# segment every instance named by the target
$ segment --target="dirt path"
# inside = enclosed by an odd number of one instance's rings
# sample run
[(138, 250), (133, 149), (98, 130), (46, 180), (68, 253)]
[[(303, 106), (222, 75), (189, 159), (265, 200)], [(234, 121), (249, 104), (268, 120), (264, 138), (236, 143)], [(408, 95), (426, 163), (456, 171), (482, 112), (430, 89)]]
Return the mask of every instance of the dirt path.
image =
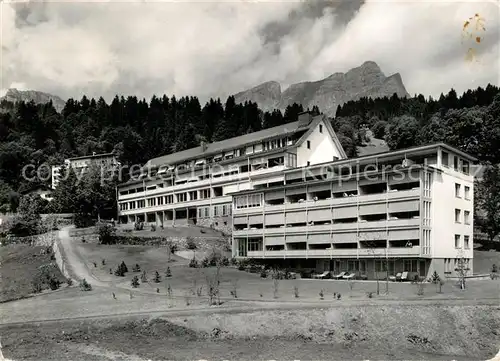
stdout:
[(92, 286), (105, 287), (111, 286), (110, 284), (102, 281), (95, 277), (86, 265), (85, 261), (80, 254), (75, 243), (75, 240), (69, 235), (69, 231), (73, 226), (67, 226), (58, 231), (58, 237), (66, 263), (69, 267), (72, 276), (78, 280), (85, 279), (90, 282), (91, 282)]

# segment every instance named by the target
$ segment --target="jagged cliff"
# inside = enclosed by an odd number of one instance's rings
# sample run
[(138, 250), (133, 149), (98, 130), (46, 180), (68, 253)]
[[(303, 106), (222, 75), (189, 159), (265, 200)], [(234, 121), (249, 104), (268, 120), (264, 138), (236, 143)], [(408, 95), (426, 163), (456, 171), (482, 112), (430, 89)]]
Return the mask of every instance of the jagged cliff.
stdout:
[(400, 97), (409, 96), (399, 73), (386, 77), (378, 65), (372, 61), (367, 61), (359, 67), (351, 69), (346, 73), (335, 73), (323, 80), (293, 84), (282, 93), (280, 84), (274, 81), (267, 82), (235, 95), (236, 102), (252, 101), (257, 103), (262, 110), (271, 110), (277, 108), (283, 110), (290, 104), (299, 103), (305, 108), (311, 108), (316, 104), (325, 115), (334, 116), (337, 106), (351, 100), (356, 100), (362, 97), (369, 97), (373, 98), (391, 96), (395, 93)]
[(59, 112), (64, 108), (65, 102), (60, 97), (46, 93), (38, 91), (30, 90), (22, 91), (12, 88), (6, 92), (5, 96), (1, 97), (0, 101), (5, 100), (12, 102), (24, 101), (27, 102), (32, 100), (38, 104), (43, 104), (48, 102), (51, 100), (55, 109)]

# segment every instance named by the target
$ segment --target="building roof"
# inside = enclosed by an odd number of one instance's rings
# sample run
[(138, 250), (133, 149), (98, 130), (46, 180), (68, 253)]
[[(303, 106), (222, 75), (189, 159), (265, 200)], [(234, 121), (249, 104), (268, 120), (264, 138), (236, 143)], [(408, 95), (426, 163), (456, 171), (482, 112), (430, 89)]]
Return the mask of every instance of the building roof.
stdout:
[(332, 126), (330, 121), (323, 116), (319, 116), (314, 118), (314, 120), (310, 123), (309, 128), (296, 143), (295, 146), (300, 146), (309, 136), (314, 130), (317, 125), (323, 120), (326, 128), (330, 135), (335, 145), (338, 149), (340, 154), (340, 159), (346, 159), (347, 155), (344, 150), (337, 135)]
[(220, 141), (206, 144), (205, 149), (201, 146), (155, 158), (149, 160), (146, 164), (152, 167), (164, 165), (174, 165), (174, 164), (211, 155), (213, 155), (236, 148), (262, 141), (266, 139), (294, 134), (309, 129), (317, 120), (316, 118), (322, 119), (322, 116), (318, 116), (309, 124), (299, 127), (299, 121), (294, 122), (267, 129)]
[(116, 156), (115, 154), (111, 152), (111, 153), (92, 154), (92, 155), (83, 156), (68, 158), (67, 160), (71, 161), (83, 159), (94, 158), (112, 157)]

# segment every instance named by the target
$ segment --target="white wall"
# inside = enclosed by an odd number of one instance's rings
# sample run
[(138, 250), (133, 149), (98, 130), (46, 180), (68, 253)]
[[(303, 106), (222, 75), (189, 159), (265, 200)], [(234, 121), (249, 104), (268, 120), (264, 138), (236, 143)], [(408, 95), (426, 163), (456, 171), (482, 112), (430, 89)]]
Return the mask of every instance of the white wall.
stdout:
[[(308, 161), (312, 164), (310, 165), (333, 161), (334, 156), (341, 158), (340, 153), (335, 144), (323, 121), (321, 121), (314, 129), (308, 137), (297, 149), (297, 167), (306, 166)], [(310, 149), (307, 148), (307, 141), (310, 141)], [(320, 133), (320, 124), (322, 127), (322, 133)]]
[[(431, 216), (431, 223), (432, 227), (431, 236), (431, 251), (434, 258), (457, 258), (461, 249), (465, 258), (473, 258), (473, 177), (464, 174), (445, 167), (443, 167), (443, 173), (433, 173)], [(464, 210), (470, 211), (470, 224), (466, 225), (464, 222)], [(470, 186), (470, 200), (464, 199), (464, 186)], [(455, 234), (460, 235), (460, 249), (455, 249)], [(455, 183), (460, 184), (460, 198), (455, 197)], [(460, 223), (455, 223), (455, 209), (460, 209)], [(464, 249), (464, 236), (469, 235), (469, 249)]]

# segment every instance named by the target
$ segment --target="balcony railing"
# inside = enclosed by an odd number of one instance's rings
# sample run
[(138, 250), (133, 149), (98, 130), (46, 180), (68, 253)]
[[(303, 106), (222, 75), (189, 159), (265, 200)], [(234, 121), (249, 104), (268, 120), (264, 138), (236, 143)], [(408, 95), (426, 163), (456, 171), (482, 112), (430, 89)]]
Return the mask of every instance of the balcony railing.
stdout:
[[(415, 189), (399, 191), (390, 191), (387, 193), (383, 193), (364, 195), (336, 198), (332, 198), (317, 200), (304, 200), (303, 202), (289, 203), (277, 205), (264, 205), (264, 209), (266, 212), (271, 211), (282, 211), (303, 210), (304, 208), (311, 209), (316, 209), (332, 207), (355, 205), (359, 204), (362, 205), (366, 203), (382, 203), (388, 200), (418, 198), (420, 195), (420, 188)], [(246, 213), (246, 209), (238, 209), (235, 213), (241, 214)]]
[(387, 257), (389, 258), (400, 257), (415, 257), (420, 256), (420, 246), (417, 246), (409, 248), (404, 247), (398, 248), (366, 249), (333, 249), (311, 250), (289, 250), (267, 251), (247, 251), (247, 258), (334, 258), (340, 257), (345, 258), (379, 258), (383, 259)]

